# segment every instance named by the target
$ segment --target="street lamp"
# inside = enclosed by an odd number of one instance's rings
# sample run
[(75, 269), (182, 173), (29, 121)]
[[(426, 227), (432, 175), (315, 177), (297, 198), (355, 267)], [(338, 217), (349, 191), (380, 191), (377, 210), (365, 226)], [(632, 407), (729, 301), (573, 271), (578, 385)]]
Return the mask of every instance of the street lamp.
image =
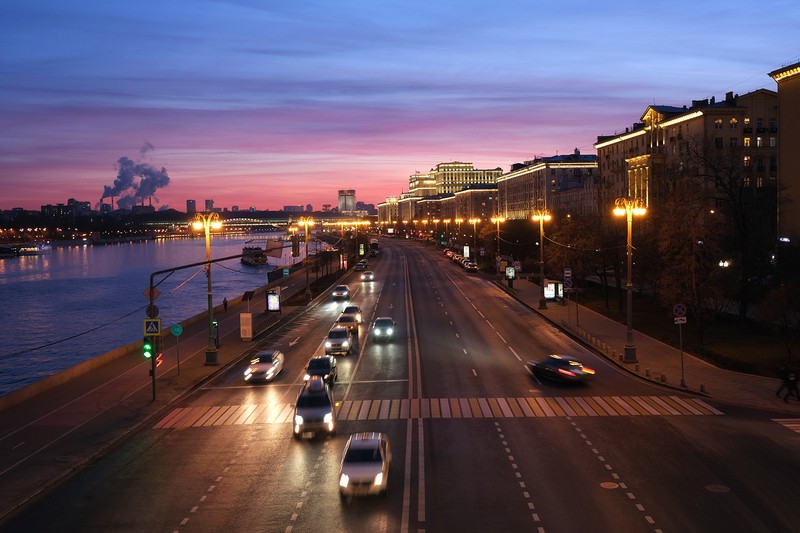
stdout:
[(482, 219), (473, 217), (467, 220), (473, 225), (473, 253), (475, 253), (476, 264), (477, 262), (477, 238), (476, 227), (477, 223)]
[(499, 273), (500, 251), (500, 240), (499, 236), (500, 232), (500, 224), (506, 221), (505, 217), (497, 215), (492, 217), (491, 218), (491, 222), (496, 224), (497, 230), (496, 234), (497, 242), (496, 252), (497, 258), (496, 260), (498, 264), (498, 271)]
[(626, 216), (627, 220), (627, 280), (626, 284), (627, 296), (627, 324), (626, 343), (624, 348), (623, 363), (637, 363), (636, 350), (633, 339), (632, 316), (632, 222), (633, 216), (643, 216), (647, 210), (641, 199), (637, 198), (616, 198), (613, 212), (615, 216)]
[(539, 221), (539, 246), (540, 258), (539, 262), (540, 284), (541, 288), (540, 290), (539, 309), (546, 309), (547, 305), (545, 295), (544, 266), (543, 244), (544, 244), (544, 221), (550, 221), (552, 217), (547, 209), (543, 210), (535, 210), (532, 219), (535, 222)]
[(449, 229), (449, 224), (452, 220), (449, 218), (444, 218), (443, 221), (445, 225), (445, 236), (446, 246), (450, 241)]
[(310, 227), (314, 226), (314, 220), (310, 217), (300, 217), (297, 223), (299, 226), (303, 226), (305, 235), (305, 255), (304, 259), (306, 275), (306, 283), (305, 296), (307, 300), (312, 300), (309, 281), (309, 265), (308, 248)]
[(206, 351), (206, 358), (205, 365), (210, 366), (214, 366), (218, 365), (217, 348), (215, 340), (216, 336), (214, 330), (213, 306), (210, 253), (210, 229), (219, 230), (222, 226), (219, 216), (215, 211), (209, 213), (196, 213), (192, 222), (192, 228), (198, 231), (202, 229), (205, 233), (206, 255), (207, 292), (208, 300), (208, 345)]

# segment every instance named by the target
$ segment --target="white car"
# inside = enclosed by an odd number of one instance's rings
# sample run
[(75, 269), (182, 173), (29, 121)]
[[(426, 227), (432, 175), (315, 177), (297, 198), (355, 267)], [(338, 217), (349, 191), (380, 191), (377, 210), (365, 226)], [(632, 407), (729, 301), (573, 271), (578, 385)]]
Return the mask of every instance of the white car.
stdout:
[(388, 487), (388, 476), (391, 460), (391, 453), (388, 436), (382, 433), (372, 432), (351, 434), (345, 447), (339, 475), (339, 491), (341, 497), (369, 495), (385, 495)]
[(332, 299), (349, 299), (350, 295), (350, 290), (348, 285), (342, 284), (343, 285), (338, 285), (333, 289), (332, 294)]
[(278, 350), (267, 350), (256, 353), (252, 358), (244, 374), (245, 381), (270, 381), (276, 378), (284, 369), (284, 354)]
[(374, 272), (372, 271), (364, 271), (361, 275), (361, 280), (364, 281), (373, 281), (374, 279)]

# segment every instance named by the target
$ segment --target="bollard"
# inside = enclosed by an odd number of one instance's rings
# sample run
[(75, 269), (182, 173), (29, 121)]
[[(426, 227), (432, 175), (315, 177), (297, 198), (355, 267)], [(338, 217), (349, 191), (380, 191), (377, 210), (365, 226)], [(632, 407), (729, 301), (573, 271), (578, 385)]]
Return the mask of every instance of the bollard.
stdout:
[(667, 378), (665, 374), (663, 373), (661, 373), (660, 376), (660, 380), (662, 383), (666, 383), (667, 382)]
[(707, 393), (706, 389), (705, 388), (704, 384), (701, 384), (700, 387), (700, 392), (703, 393)]
[(635, 365), (635, 370), (638, 374), (640, 370), (640, 365), (638, 363), (636, 364)]
[(648, 368), (645, 369), (645, 374), (647, 378), (650, 378), (651, 376), (651, 370)]

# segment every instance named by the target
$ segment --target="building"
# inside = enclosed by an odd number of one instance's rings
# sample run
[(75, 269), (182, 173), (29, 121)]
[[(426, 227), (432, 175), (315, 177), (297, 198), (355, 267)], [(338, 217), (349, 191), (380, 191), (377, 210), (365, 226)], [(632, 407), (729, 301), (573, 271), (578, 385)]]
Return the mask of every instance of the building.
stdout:
[(439, 194), (454, 193), (475, 184), (487, 184), (494, 185), (502, 174), (502, 169), (498, 167), (494, 169), (475, 169), (472, 163), (466, 162), (450, 162), (437, 164), (427, 175), (427, 182), (432, 184), (436, 189), (434, 194)]
[[(693, 101), (691, 107), (649, 105), (638, 122), (621, 134), (599, 137), (595, 145), (598, 161), (597, 200), (600, 204), (600, 210), (611, 209), (616, 198), (622, 197), (639, 198), (649, 207), (658, 204), (670, 195), (677, 181), (684, 178), (710, 175), (708, 163), (715, 154), (733, 154), (741, 159), (742, 185), (766, 203), (775, 202), (777, 187), (777, 94), (763, 88), (741, 96), (729, 92), (719, 103), (713, 98)], [(713, 183), (707, 183), (710, 196), (716, 194)]]
[(355, 195), (355, 190), (338, 190), (338, 209), (339, 213), (344, 214), (350, 214), (354, 212), (356, 204)]
[(379, 203), (377, 207), (378, 215), (378, 222), (393, 223), (399, 220), (398, 205), (398, 198), (395, 196), (391, 196), (386, 198), (385, 202)]
[(511, 171), (497, 179), (498, 199), (498, 214), (508, 219), (529, 219), (536, 210), (548, 210), (555, 212), (578, 214), (592, 214), (597, 212), (597, 202), (593, 195), (597, 166), (597, 155), (584, 155), (576, 148), (572, 154), (536, 158), (521, 164), (512, 165)]
[(208, 212), (213, 212), (214, 210), (214, 200), (212, 199), (206, 199), (205, 202), (205, 211)]
[(295, 213), (299, 212), (303, 212), (304, 209), (302, 205), (284, 205), (282, 210), (285, 212)]
[(189, 200), (186, 200), (186, 213), (190, 215), (196, 213), (196, 200), (191, 199), (187, 199)]
[(778, 206), (778, 236), (782, 244), (797, 247), (800, 243), (800, 152), (798, 148), (800, 144), (800, 61), (768, 73), (778, 85), (778, 121), (781, 133), (778, 139), (777, 151), (778, 163), (778, 182), (782, 199)]

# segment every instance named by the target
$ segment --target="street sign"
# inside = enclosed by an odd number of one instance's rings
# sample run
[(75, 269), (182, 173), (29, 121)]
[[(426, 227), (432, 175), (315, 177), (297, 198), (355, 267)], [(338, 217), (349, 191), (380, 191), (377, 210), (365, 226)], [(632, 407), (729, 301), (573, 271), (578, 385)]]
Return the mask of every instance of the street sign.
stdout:
[(673, 313), (674, 317), (685, 317), (686, 315), (687, 309), (685, 305), (681, 303), (680, 303), (673, 305)]
[(521, 263), (518, 259), (513, 262), (513, 266), (516, 272), (521, 272), (522, 266), (521, 268)]
[(289, 277), (290, 269), (288, 268), (283, 268), (283, 277)]
[(674, 323), (677, 324), (683, 324), (687, 323), (687, 318), (685, 317), (674, 317)]
[(178, 337), (182, 334), (183, 330), (182, 326), (178, 324), (174, 324), (171, 328), (171, 332), (174, 336)]
[(161, 336), (161, 318), (149, 318), (144, 320), (144, 336)]
[(146, 313), (149, 318), (154, 318), (158, 317), (159, 313), (159, 310), (157, 306), (153, 305), (148, 305), (146, 309)]
[(567, 289), (571, 289), (573, 285), (573, 282), (571, 278), (565, 278), (563, 284), (564, 288)]
[(571, 279), (572, 277), (572, 272), (571, 268), (564, 268), (564, 276), (565, 280), (567, 279)]

